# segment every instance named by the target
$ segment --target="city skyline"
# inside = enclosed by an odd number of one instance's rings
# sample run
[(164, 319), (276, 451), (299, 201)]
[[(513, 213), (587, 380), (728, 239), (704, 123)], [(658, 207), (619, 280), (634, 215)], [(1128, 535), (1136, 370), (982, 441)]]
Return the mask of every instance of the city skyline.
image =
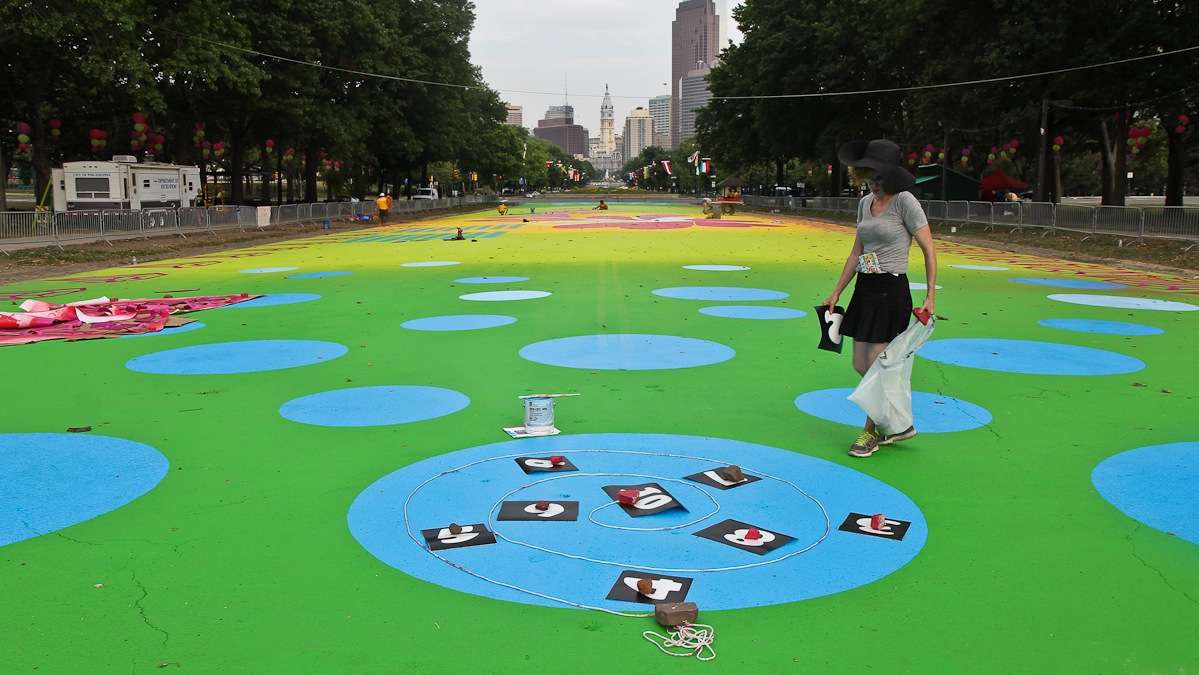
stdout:
[[(567, 8), (529, 13), (516, 0), (491, 0), (477, 5), (478, 18), (471, 39), (472, 62), (480, 66), (488, 84), (500, 91), (501, 99), (524, 108), (524, 126), (533, 127), (551, 105), (563, 105), (562, 90), (567, 89), (569, 102), (576, 110), (576, 122), (596, 135), (600, 127), (600, 109), (605, 83), (610, 85), (617, 129), (634, 108), (648, 106), (650, 97), (671, 93), (671, 26), (678, 3), (674, 0), (649, 3), (630, 0), (576, 0)], [(741, 4), (741, 0), (717, 0), (716, 7), (726, 39), (740, 42), (740, 36), (730, 18), (732, 9)], [(563, 30), (564, 23), (582, 12), (602, 20)], [(518, 93), (504, 89), (549, 92), (545, 94)]]

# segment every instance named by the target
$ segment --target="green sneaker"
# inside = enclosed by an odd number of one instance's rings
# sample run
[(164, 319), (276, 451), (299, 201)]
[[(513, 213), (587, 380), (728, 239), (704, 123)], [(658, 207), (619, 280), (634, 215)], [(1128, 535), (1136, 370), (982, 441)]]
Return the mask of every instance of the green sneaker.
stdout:
[(870, 431), (863, 431), (851, 446), (848, 454), (855, 457), (869, 457), (880, 448), (879, 443), (882, 437), (876, 432)]

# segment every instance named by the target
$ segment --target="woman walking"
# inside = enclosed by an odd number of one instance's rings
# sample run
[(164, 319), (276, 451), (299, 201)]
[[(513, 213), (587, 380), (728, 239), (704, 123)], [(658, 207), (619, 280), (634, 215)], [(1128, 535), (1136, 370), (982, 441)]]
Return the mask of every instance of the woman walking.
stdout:
[[(840, 327), (841, 335), (854, 338), (853, 366), (863, 376), (890, 342), (908, 327), (913, 308), (907, 273), (910, 246), (914, 239), (923, 252), (927, 279), (927, 293), (921, 309), (931, 315), (935, 310), (936, 255), (926, 216), (918, 200), (910, 191), (916, 180), (901, 164), (900, 147), (889, 140), (879, 139), (871, 141), (853, 141), (842, 146), (838, 153), (841, 164), (856, 168), (855, 174), (864, 178), (871, 191), (859, 201), (855, 240), (833, 292), (823, 303), (831, 312), (850, 280), (856, 278), (854, 291)], [(849, 454), (856, 457), (869, 457), (881, 446), (912, 438), (917, 432), (914, 426), (904, 429), (881, 429), (868, 417), (864, 429), (851, 446)]]

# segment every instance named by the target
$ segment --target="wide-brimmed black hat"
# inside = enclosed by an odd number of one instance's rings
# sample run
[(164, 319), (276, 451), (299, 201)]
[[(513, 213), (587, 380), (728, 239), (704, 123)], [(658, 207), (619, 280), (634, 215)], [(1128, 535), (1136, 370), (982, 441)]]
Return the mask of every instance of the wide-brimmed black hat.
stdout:
[(837, 152), (840, 163), (848, 166), (874, 169), (883, 176), (883, 190), (892, 195), (911, 190), (915, 184), (915, 177), (903, 167), (901, 149), (892, 141), (884, 139), (877, 139), (869, 141), (851, 141), (842, 145)]

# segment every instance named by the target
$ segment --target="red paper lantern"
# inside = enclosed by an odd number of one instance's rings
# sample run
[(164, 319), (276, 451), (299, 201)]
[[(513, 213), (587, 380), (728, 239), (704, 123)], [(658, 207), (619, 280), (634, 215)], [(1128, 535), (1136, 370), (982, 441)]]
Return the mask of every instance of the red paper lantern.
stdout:
[(134, 112), (131, 116), (132, 121), (138, 124), (144, 123), (146, 120), (145, 115), (139, 112)]
[(267, 138), (264, 143), (267, 148), (273, 148), (275, 145), (275, 141), (272, 139)]
[(1064, 137), (1061, 135), (1057, 135), (1054, 139), (1054, 144), (1059, 146), (1064, 145)]
[(18, 122), (16, 125), (16, 131), (20, 134), (28, 134), (32, 132), (32, 127), (28, 123), (24, 122)]
[(49, 124), (50, 128), (55, 129), (60, 129), (62, 125), (62, 120), (55, 118), (49, 119)]
[(1186, 126), (1181, 124), (1179, 124), (1179, 125), (1175, 127), (1175, 133), (1180, 135), (1185, 133), (1186, 131)]

